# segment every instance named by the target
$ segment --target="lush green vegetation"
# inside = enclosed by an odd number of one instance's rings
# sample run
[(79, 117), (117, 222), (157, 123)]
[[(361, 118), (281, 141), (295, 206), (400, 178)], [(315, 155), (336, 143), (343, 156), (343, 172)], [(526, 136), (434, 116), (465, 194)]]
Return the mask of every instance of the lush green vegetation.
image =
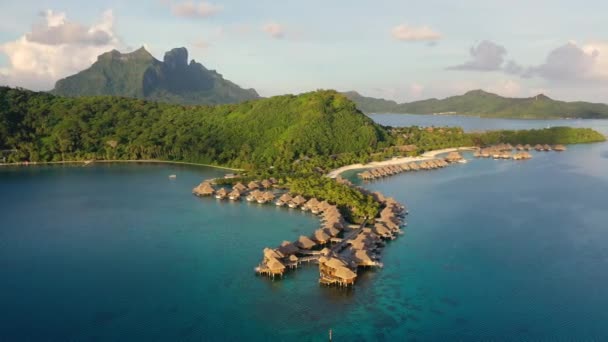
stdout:
[(236, 103), (258, 98), (258, 94), (252, 89), (243, 89), (231, 82), (223, 79), (222, 75), (212, 70), (208, 70), (201, 64), (193, 61), (188, 64), (188, 51), (184, 48), (174, 49), (166, 53), (163, 62), (156, 60), (144, 47), (131, 53), (123, 54), (115, 50), (102, 54), (90, 68), (58, 81), (52, 93), (59, 95), (75, 97), (82, 96), (109, 95), (145, 99), (163, 102), (185, 104), (215, 104)]
[(372, 196), (364, 194), (357, 190), (328, 178), (316, 176), (289, 178), (288, 182), (291, 193), (301, 194), (306, 197), (314, 197), (328, 201), (337, 205), (349, 221), (354, 222), (360, 222), (365, 218), (371, 218), (376, 217), (380, 208), (379, 204), (374, 200)]
[[(8, 162), (32, 161), (119, 160), (154, 159), (172, 161), (182, 161), (244, 168), (240, 178), (225, 180), (225, 184), (273, 177), (295, 193), (326, 200), (339, 206), (346, 217), (353, 221), (375, 216), (380, 207), (372, 197), (348, 186), (322, 176), (331, 169), (350, 164), (382, 160), (396, 156), (413, 155), (436, 149), (497, 143), (562, 144), (603, 141), (604, 137), (593, 130), (561, 127), (539, 130), (466, 133), (461, 128), (381, 127), (357, 110), (354, 103), (335, 91), (317, 91), (296, 96), (287, 95), (232, 105), (208, 106), (191, 106), (173, 105), (128, 98), (100, 96), (96, 97), (68, 98), (0, 86), (0, 149)], [(402, 148), (413, 144), (415, 148)]]
[[(467, 133), (457, 127), (442, 127), (424, 128), (413, 126), (414, 127), (392, 128), (391, 133), (394, 137), (395, 145), (417, 145), (416, 153), (420, 154), (428, 151), (447, 148), (469, 146), (487, 146), (500, 143), (523, 144), (571, 144), (601, 142), (606, 140), (605, 136), (595, 130), (587, 128), (555, 127), (542, 129), (520, 130), (502, 130)], [(388, 148), (384, 158), (399, 154), (397, 148)]]
[(542, 118), (548, 119), (563, 118), (608, 118), (608, 105), (604, 104), (583, 102), (567, 102), (554, 100), (542, 94), (529, 98), (506, 98), (480, 90), (474, 90), (460, 96), (455, 96), (442, 99), (431, 99), (399, 104), (393, 101), (365, 97), (353, 92), (344, 93), (354, 101), (361, 110), (368, 113), (395, 113), (428, 114), (439, 113), (501, 118), (537, 119)]
[(0, 149), (17, 151), (7, 154), (8, 161), (51, 161), (101, 159), (156, 159), (195, 162), (261, 170), (290, 171), (300, 165), (312, 168), (310, 161), (318, 158), (339, 159), (341, 154), (356, 155), (367, 154), (390, 145), (391, 138), (386, 130), (358, 111), (352, 102), (333, 90), (308, 93), (297, 96), (289, 95), (232, 105), (189, 107), (113, 97), (66, 98), (16, 89), (0, 88)]

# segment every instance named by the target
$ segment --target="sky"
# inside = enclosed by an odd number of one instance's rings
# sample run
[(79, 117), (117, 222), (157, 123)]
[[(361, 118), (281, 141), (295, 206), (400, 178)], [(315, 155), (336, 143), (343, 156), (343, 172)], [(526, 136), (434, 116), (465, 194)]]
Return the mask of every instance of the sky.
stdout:
[(318, 89), (356, 90), (364, 95), (403, 101), (458, 95), (473, 89), (480, 89), (511, 97), (527, 97), (542, 93), (556, 99), (608, 102), (608, 30), (605, 24), (608, 1), (584, 0), (510, 0), (410, 1), (400, 0), (211, 0), (207, 1), (173, 0), (78, 0), (0, 0), (0, 85), (18, 86), (35, 90), (50, 90), (57, 80), (87, 68), (101, 53), (115, 49), (126, 53), (143, 46), (159, 59), (171, 48), (188, 47), (190, 57), (245, 88), (254, 88), (263, 96), (305, 92)]

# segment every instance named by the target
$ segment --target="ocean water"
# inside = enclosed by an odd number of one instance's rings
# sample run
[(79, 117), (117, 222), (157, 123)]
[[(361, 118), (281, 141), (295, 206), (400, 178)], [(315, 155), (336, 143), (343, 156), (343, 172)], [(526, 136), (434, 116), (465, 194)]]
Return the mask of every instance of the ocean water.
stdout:
[[(166, 165), (96, 165), (89, 167), (0, 168), (0, 341), (79, 341), (83, 340), (216, 341), (325, 341), (331, 328), (334, 341), (457, 340), (608, 340), (608, 289), (608, 202), (608, 144), (571, 146), (566, 153), (535, 153), (534, 159), (525, 162), (478, 160), (436, 171), (404, 174), (364, 185), (400, 199), (411, 209), (405, 235), (387, 245), (383, 254), (384, 269), (362, 272), (356, 286), (348, 291), (318, 286), (316, 266), (305, 266), (277, 281), (255, 276), (253, 270), (261, 258), (262, 249), (313, 231), (318, 224), (315, 217), (299, 211), (245, 203), (230, 203), (191, 196), (191, 188), (205, 178), (221, 175), (223, 171), (207, 168)], [(460, 121), (469, 129), (486, 129), (483, 123)], [(592, 125), (608, 134), (602, 121)], [(168, 174), (177, 174), (177, 179), (169, 181)]]

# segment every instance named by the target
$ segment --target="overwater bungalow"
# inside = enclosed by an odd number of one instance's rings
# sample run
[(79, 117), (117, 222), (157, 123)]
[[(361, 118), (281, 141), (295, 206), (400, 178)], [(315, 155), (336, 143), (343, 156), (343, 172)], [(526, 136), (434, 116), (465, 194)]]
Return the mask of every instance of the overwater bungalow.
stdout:
[(235, 201), (240, 199), (241, 198), (241, 194), (239, 190), (235, 189), (228, 194), (228, 198), (231, 200)]
[(313, 234), (313, 238), (318, 244), (323, 245), (327, 243), (331, 237), (331, 236), (326, 233), (323, 229), (317, 229)]
[(303, 205), (302, 205), (301, 209), (305, 211), (312, 211), (314, 207), (316, 211), (316, 209), (319, 204), (319, 201), (315, 198), (311, 198)]
[(545, 151), (552, 151), (552, 149), (550, 145), (547, 144), (543, 145), (544, 152)]
[(390, 229), (386, 227), (386, 225), (380, 222), (374, 225), (373, 232), (382, 237), (386, 239), (391, 239), (393, 238), (393, 234), (391, 230)]
[(260, 188), (260, 187), (259, 183), (255, 181), (252, 181), (248, 183), (248, 186), (249, 190), (256, 190)]
[(210, 196), (214, 194), (215, 190), (209, 182), (203, 182), (194, 188), (192, 192), (197, 196)]
[(532, 150), (532, 146), (530, 144), (526, 144), (525, 146), (524, 144), (524, 149), (525, 151), (529, 151)]
[(285, 193), (279, 197), (279, 199), (274, 203), (278, 206), (283, 206), (289, 203), (292, 199), (292, 198), (288, 193)]
[(452, 163), (457, 162), (458, 162), (464, 159), (461, 154), (455, 151), (453, 152), (451, 152), (446, 156), (445, 161)]
[(367, 251), (358, 249), (356, 250), (352, 250), (351, 248), (351, 253), (349, 258), (356, 266), (361, 267), (370, 267), (377, 266), (377, 264), (368, 253)]
[(358, 174), (359, 177), (364, 180), (370, 180), (374, 177), (372, 175), (369, 171), (365, 171), (363, 172)]
[(270, 189), (271, 188), (273, 184), (270, 180), (266, 179), (263, 179), (260, 184), (262, 188), (266, 189)]
[(518, 151), (522, 151), (524, 150), (524, 146), (520, 144), (517, 144), (515, 147), (516, 150)]
[(278, 251), (282, 253), (283, 255), (287, 256), (295, 254), (299, 252), (299, 248), (291, 242), (289, 241), (283, 241), (278, 249)]
[(308, 250), (309, 250), (317, 245), (313, 240), (306, 236), (300, 236), (296, 242), (294, 244), (301, 249)]
[(401, 167), (399, 168), (401, 168), (403, 172), (407, 172), (410, 171), (410, 168), (408, 164), (403, 164), (399, 166)]
[(272, 192), (267, 191), (267, 192), (262, 193), (261, 195), (256, 198), (256, 201), (261, 204), (263, 204), (271, 202), (274, 200), (275, 196)]
[(520, 152), (513, 155), (513, 159), (516, 160), (525, 160), (533, 158), (531, 157), (533, 156), (529, 153), (524, 151), (525, 152)]
[(544, 151), (544, 147), (542, 145), (538, 144), (534, 146), (534, 149), (537, 151)]
[(224, 188), (222, 188), (215, 193), (215, 197), (218, 199), (225, 199), (228, 195), (228, 193), (226, 189)]
[(340, 230), (334, 226), (332, 225), (325, 225), (323, 229), (324, 232), (331, 237), (337, 237), (340, 232)]
[(351, 270), (345, 262), (335, 257), (327, 257), (323, 256), (319, 258), (320, 281), (322, 284), (329, 285), (335, 285), (344, 286), (353, 285), (356, 279), (357, 274)]
[(553, 150), (559, 152), (566, 151), (566, 147), (564, 145), (558, 144), (553, 147)]
[(246, 191), (247, 191), (248, 188), (243, 184), (241, 182), (237, 182), (232, 188), (233, 190), (237, 190), (242, 193)]
[(300, 195), (298, 195), (294, 198), (293, 198), (290, 204), (290, 207), (295, 208), (300, 207), (306, 203), (306, 199), (302, 196)]
[(246, 200), (250, 202), (253, 202), (257, 200), (257, 198), (261, 196), (262, 194), (262, 192), (256, 189), (256, 190), (251, 191), (246, 197)]

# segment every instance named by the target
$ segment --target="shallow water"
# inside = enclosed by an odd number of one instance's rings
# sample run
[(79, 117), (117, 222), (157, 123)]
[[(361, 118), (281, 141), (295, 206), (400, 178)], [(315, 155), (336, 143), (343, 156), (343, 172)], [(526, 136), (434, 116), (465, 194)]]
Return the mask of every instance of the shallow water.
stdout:
[[(253, 272), (264, 248), (315, 230), (318, 220), (299, 211), (244, 203), (227, 203), (193, 197), (190, 189), (203, 179), (224, 173), (215, 169), (164, 165), (98, 165), (90, 167), (38, 167), (0, 170), (0, 340), (326, 340), (330, 327), (335, 340), (603, 340), (607, 338), (608, 274), (608, 204), (608, 144), (572, 146), (567, 153), (535, 153), (535, 158), (525, 162), (478, 160), (440, 170), (399, 175), (366, 185), (407, 203), (411, 213), (405, 235), (390, 243), (383, 253), (385, 269), (362, 273), (355, 288), (347, 292), (317, 285), (317, 268), (311, 265), (289, 274), (280, 282), (256, 277)], [(168, 174), (177, 174), (177, 180), (168, 180)]]

